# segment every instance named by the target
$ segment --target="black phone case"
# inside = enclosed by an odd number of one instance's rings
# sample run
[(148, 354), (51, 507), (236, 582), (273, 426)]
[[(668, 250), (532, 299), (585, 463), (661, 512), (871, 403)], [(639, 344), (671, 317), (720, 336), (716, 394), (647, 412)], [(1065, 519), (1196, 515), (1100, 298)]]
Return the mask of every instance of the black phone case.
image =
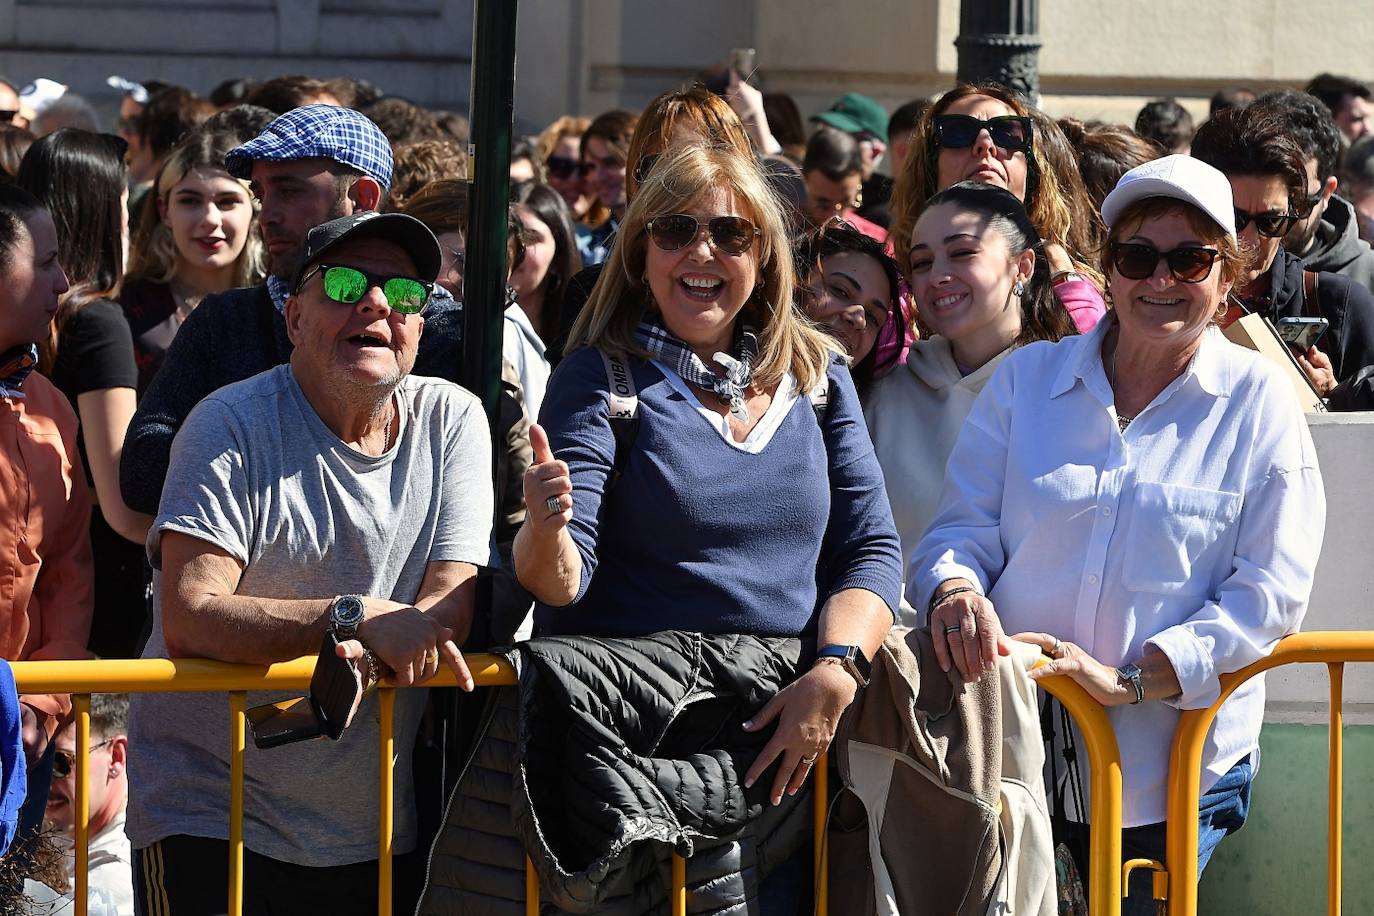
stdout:
[(310, 685), (310, 698), (319, 722), (321, 733), (333, 740), (338, 740), (343, 734), (355, 705), (359, 701), (363, 688), (359, 674), (351, 662), (339, 657), (336, 650), (338, 642), (332, 632), (326, 632)]

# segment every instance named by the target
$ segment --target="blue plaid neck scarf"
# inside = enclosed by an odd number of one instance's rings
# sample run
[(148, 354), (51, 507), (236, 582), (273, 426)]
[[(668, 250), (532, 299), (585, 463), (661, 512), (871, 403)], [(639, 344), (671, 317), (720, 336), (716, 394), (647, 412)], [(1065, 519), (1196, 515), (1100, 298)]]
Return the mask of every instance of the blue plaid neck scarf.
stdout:
[(732, 416), (743, 423), (748, 423), (749, 417), (745, 404), (745, 395), (752, 378), (753, 364), (758, 354), (758, 338), (754, 329), (743, 321), (737, 322), (732, 355), (717, 351), (712, 360), (722, 368), (720, 375), (713, 371), (682, 341), (670, 331), (656, 318), (640, 320), (635, 333), (636, 339), (654, 358), (670, 367), (689, 383), (714, 392), (722, 404), (728, 404)]
[(12, 397), (24, 397), (22, 390), (23, 383), (36, 366), (38, 361), (38, 348), (37, 343), (17, 346), (0, 355), (0, 393)]

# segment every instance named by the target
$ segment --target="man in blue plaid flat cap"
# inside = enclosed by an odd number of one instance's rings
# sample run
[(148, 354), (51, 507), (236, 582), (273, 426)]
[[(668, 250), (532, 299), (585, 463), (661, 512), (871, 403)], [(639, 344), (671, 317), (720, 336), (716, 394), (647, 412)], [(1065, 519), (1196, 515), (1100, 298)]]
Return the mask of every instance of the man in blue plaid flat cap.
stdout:
[[(258, 217), (268, 257), (268, 276), (264, 284), (207, 296), (182, 324), (128, 428), (121, 461), (121, 486), (125, 501), (138, 512), (157, 514), (172, 441), (188, 414), (203, 398), (217, 389), (288, 362), (292, 351), (283, 312), (307, 233), (314, 227), (333, 219), (380, 208), (391, 183), (393, 159), (390, 143), (374, 123), (355, 110), (316, 103), (291, 110), (270, 122), (260, 135), (226, 155), (226, 169), (236, 177), (248, 180), (261, 206)], [(425, 310), (425, 331), (413, 372), (457, 381), (461, 365), (461, 308), (452, 298), (434, 297)]]

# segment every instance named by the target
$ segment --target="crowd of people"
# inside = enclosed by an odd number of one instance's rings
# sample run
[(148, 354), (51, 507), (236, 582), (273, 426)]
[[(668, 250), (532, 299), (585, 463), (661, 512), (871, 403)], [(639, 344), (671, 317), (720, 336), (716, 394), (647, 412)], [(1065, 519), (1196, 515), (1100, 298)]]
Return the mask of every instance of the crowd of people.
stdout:
[[(831, 749), (851, 790), (844, 715), (872, 679), (933, 680), (969, 690), (1029, 651), (1050, 661), (1024, 678), (1068, 675), (1108, 708), (1123, 753), (1125, 856), (1163, 859), (1169, 737), (1181, 711), (1214, 702), (1222, 675), (1259, 659), (1302, 623), (1322, 540), (1326, 508), (1317, 458), (1293, 384), (1307, 384), (1330, 410), (1374, 409), (1374, 113), (1365, 84), (1324, 73), (1303, 90), (1219, 92), (1200, 126), (1173, 98), (1150, 101), (1131, 126), (1053, 117), (1001, 85), (960, 85), (892, 111), (854, 91), (805, 122), (795, 102), (728, 68), (630, 110), (570, 114), (512, 145), (505, 301), (465, 298), (469, 171), (466, 121), (347, 79), (230, 80), (210, 93), (111, 77), (123, 100), (112, 131), (73, 93), (0, 83), (0, 391), (8, 407), (1, 449), (5, 660), (196, 657), (262, 665), (321, 652), (347, 662), (365, 687), (384, 675), (407, 687), (448, 668), (472, 691), (462, 651), (515, 645), (532, 668), (555, 657), (597, 700), (559, 720), (527, 685), (520, 717), (627, 743), (617, 757), (634, 799), (671, 798), (672, 825), (608, 812), (591, 830), (539, 806), (554, 778), (574, 809), (590, 782), (519, 756), (556, 745), (470, 706), (477, 732), (455, 740), (426, 690), (404, 690), (396, 703), (396, 903), (427, 913), (518, 897), (482, 870), (487, 853), (451, 829), (506, 801), (558, 865), (542, 883), (555, 902), (617, 900), (618, 912), (648, 912), (666, 898), (656, 865), (586, 858), (601, 839), (613, 850), (737, 837), (796, 799), (821, 754)], [(149, 694), (96, 698), (90, 731), (91, 887), (111, 912), (215, 914), (227, 907), (229, 776), (224, 695)], [(368, 693), (340, 739), (249, 750), (245, 781), (245, 912), (371, 912), (377, 895), (377, 698)], [(699, 857), (701, 913), (752, 901), (768, 916), (803, 912), (811, 892), (809, 834), (784, 817), (744, 852)], [(26, 781), (13, 856), (46, 830), (71, 835), (74, 735), (70, 697), (23, 695), (17, 705)], [(1246, 818), (1264, 707), (1261, 681), (1230, 697), (1204, 750), (1198, 869)], [(1017, 912), (1068, 912), (1088, 817), (1055, 775), (1028, 817), (1051, 821), (1065, 859), (1037, 883), (1022, 871)], [(464, 318), (503, 312), (502, 387), (496, 418), (460, 385)], [(1292, 375), (1222, 334), (1245, 315), (1261, 316), (1292, 344)], [(709, 725), (645, 711), (683, 678), (712, 683)], [(461, 762), (487, 741), (519, 772), (497, 793)], [(951, 889), (892, 879), (899, 911), (922, 912)], [(71, 852), (57, 875), (12, 891), (57, 906), (70, 891)], [(666, 652), (664, 631), (705, 636), (689, 659)], [(1154, 912), (1143, 874), (1122, 912)], [(766, 678), (747, 660), (774, 659)]]

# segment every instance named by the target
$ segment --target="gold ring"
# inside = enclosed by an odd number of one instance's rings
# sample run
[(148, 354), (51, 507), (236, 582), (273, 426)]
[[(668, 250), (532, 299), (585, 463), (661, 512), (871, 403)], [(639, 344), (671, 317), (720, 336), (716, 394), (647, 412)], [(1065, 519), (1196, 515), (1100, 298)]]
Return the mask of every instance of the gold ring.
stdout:
[(432, 648), (426, 652), (426, 663), (437, 668), (439, 664), (439, 652), (437, 648)]

